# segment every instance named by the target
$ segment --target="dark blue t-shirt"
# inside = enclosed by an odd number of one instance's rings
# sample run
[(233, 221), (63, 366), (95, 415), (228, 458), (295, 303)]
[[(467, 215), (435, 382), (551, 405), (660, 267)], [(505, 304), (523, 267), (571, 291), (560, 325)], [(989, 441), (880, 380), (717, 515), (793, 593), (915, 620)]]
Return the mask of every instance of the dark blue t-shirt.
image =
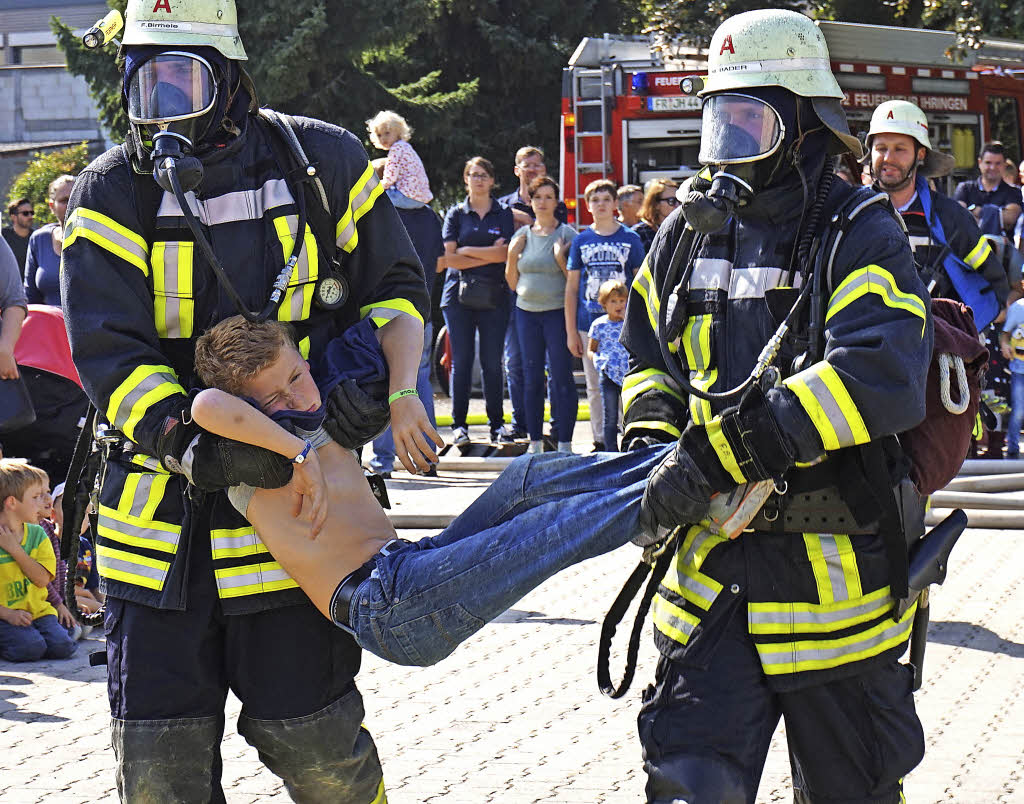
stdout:
[(52, 232), (57, 223), (46, 225), (35, 231), (30, 237), (27, 257), (24, 269), (24, 280), (29, 304), (44, 304), (61, 307), (60, 284), (60, 267), (61, 257), (53, 251)]
[[(447, 211), (442, 228), (442, 238), (444, 242), (454, 242), (460, 247), (464, 246), (485, 247), (492, 246), (500, 238), (510, 241), (514, 231), (512, 211), (500, 205), (497, 200), (492, 199), (491, 209), (482, 219), (471, 209), (467, 198), (464, 202), (454, 205)], [(459, 270), (449, 268), (447, 272), (440, 305), (444, 307), (457, 298)], [(476, 276), (484, 276), (504, 284), (505, 262), (487, 264), (471, 269)]]
[[(518, 189), (507, 195), (501, 197), (497, 200), (502, 206), (521, 211), (527, 214), (530, 218), (535, 220), (535, 216), (532, 207), (529, 203), (522, 200)], [(563, 224), (567, 223), (568, 211), (566, 206), (563, 201), (559, 201), (556, 207), (554, 215), (558, 222)]]
[(1020, 188), (1014, 187), (1001, 180), (997, 186), (991, 191), (983, 189), (980, 178), (962, 182), (956, 186), (953, 196), (954, 200), (961, 202), (969, 206), (990, 204), (1000, 207), (1004, 207), (1010, 204), (1022, 205), (1022, 193)]
[(645, 256), (644, 246), (639, 236), (627, 227), (621, 224), (616, 232), (608, 236), (600, 235), (588, 226), (572, 241), (567, 267), (569, 271), (580, 271), (579, 292), (577, 299), (577, 330), (588, 333), (592, 322), (605, 313), (598, 300), (598, 292), (601, 285), (609, 279), (617, 279), (629, 287)]

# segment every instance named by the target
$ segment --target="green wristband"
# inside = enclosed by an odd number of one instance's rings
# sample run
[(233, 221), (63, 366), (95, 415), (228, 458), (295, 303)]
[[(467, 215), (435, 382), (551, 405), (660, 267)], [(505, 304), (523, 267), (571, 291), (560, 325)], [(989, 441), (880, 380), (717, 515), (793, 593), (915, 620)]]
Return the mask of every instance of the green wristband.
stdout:
[(393, 392), (388, 398), (388, 405), (392, 404), (399, 399), (408, 396), (417, 395), (416, 389), (408, 388)]

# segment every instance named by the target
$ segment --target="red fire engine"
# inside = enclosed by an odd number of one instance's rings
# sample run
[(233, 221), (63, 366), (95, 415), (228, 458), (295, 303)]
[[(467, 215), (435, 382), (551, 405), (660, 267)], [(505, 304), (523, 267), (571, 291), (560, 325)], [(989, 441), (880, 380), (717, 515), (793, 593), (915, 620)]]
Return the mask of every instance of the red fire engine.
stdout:
[[(559, 163), (562, 188), (572, 223), (580, 225), (590, 222), (582, 196), (583, 188), (594, 179), (608, 177), (620, 184), (640, 184), (658, 176), (681, 180), (697, 172), (700, 129), (700, 100), (681, 93), (681, 79), (705, 71), (707, 54), (683, 47), (667, 57), (652, 51), (646, 38), (609, 36), (583, 39), (564, 70)], [(932, 144), (956, 157), (956, 168), (948, 184), (971, 176), (982, 141), (1000, 139), (1014, 161), (1022, 155), (1021, 132), (1024, 120), (1024, 42), (987, 38), (979, 49), (969, 51), (961, 62), (953, 62), (945, 54), (955, 46), (955, 35), (948, 32), (818, 21), (830, 51), (833, 72), (846, 94), (843, 102), (853, 133), (866, 131), (874, 107), (887, 100), (908, 98), (928, 114)]]

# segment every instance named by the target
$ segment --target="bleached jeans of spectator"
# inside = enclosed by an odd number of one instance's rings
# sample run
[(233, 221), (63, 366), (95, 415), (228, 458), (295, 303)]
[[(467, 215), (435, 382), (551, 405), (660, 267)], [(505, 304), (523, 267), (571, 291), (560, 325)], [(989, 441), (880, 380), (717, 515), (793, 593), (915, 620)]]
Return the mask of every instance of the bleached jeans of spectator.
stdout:
[[(436, 427), (433, 393), (430, 377), (431, 368), (430, 364), (433, 344), (433, 324), (429, 321), (424, 324), (424, 345), (417, 376), (416, 390), (432, 426)], [(392, 431), (389, 426), (379, 437), (372, 442), (373, 455), (370, 461), (370, 467), (375, 472), (392, 472), (394, 467), (395, 449)]]
[(1008, 421), (1006, 435), (1006, 457), (1019, 457), (1019, 444), (1021, 427), (1024, 423), (1024, 373), (1011, 372), (1011, 409)]
[(395, 208), (402, 209), (414, 209), (427, 205), (423, 202), (419, 201), (410, 198), (393, 187), (385, 191)]
[(584, 347), (584, 352), (582, 358), (590, 416), (591, 428), (594, 442), (602, 441), (603, 437), (604, 420), (602, 408), (602, 398), (600, 386), (600, 373), (587, 354), (587, 346), (589, 342), (589, 335), (587, 331), (578, 330), (579, 335)]

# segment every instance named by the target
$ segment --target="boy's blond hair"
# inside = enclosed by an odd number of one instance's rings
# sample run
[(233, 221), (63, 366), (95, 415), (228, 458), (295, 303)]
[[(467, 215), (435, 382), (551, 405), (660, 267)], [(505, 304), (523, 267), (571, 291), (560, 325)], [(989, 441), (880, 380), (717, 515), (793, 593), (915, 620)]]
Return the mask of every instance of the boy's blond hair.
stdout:
[(612, 200), (616, 200), (617, 187), (614, 181), (607, 179), (598, 179), (589, 183), (584, 190), (584, 197), (587, 202), (591, 201), (592, 196), (598, 192), (606, 192), (610, 193)]
[(206, 387), (216, 388), (234, 395), (241, 395), (246, 383), (278, 358), (283, 347), (290, 346), (295, 347), (294, 331), (291, 326), (284, 322), (273, 320), (250, 322), (239, 314), (223, 320), (207, 331), (197, 340), (195, 348), (195, 370)]
[(367, 120), (366, 124), (371, 142), (374, 146), (383, 150), (378, 135), (381, 131), (393, 132), (398, 139), (409, 141), (412, 134), (412, 129), (404, 118), (395, 112), (386, 110), (377, 113), (374, 117)]
[(27, 460), (16, 458), (1, 458), (0, 463), (0, 505), (4, 504), (9, 497), (14, 497), (21, 503), (26, 492), (33, 486), (38, 484), (48, 491), (48, 474), (43, 470), (30, 464)]
[(610, 298), (616, 296), (620, 296), (624, 298), (628, 298), (628, 289), (624, 283), (615, 279), (609, 279), (600, 286), (598, 293), (598, 301), (603, 307)]

